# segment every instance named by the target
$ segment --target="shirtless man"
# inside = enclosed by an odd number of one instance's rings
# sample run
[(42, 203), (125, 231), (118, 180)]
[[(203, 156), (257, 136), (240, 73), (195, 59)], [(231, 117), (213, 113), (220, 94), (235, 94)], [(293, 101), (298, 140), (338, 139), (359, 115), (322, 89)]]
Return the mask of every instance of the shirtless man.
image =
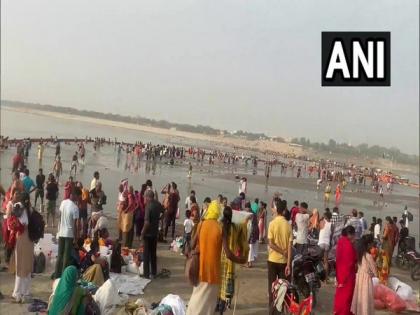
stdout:
[(76, 176), (77, 171), (77, 167), (79, 163), (78, 160), (78, 154), (76, 151), (72, 158), (70, 174), (71, 175), (74, 169), (74, 176)]

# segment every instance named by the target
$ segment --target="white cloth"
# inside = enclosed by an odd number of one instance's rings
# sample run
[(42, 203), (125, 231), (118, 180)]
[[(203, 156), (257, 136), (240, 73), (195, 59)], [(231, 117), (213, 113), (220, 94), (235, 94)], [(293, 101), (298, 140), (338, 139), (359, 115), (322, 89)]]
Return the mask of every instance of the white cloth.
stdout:
[(112, 279), (117, 289), (119, 294), (120, 293), (131, 295), (140, 295), (144, 294), (143, 290), (151, 280), (147, 279), (141, 278), (137, 275), (135, 276), (122, 274), (110, 273), (110, 279)]
[(309, 214), (298, 213), (295, 220), (297, 227), (296, 243), (299, 244), (307, 244), (308, 240), (307, 241), (308, 231)]
[(186, 209), (191, 209), (192, 201), (191, 203), (190, 196), (187, 196), (185, 201)]
[(259, 245), (258, 241), (252, 244), (249, 244), (249, 251), (248, 258), (248, 262), (253, 262), (257, 259), (258, 255), (258, 251)]
[(69, 199), (65, 199), (67, 200), (63, 200), (61, 204), (59, 209), (61, 214), (60, 222), (59, 226), (59, 230), (57, 234), (57, 237), (67, 237), (72, 238), (74, 237), (74, 233), (73, 229), (74, 221), (75, 220), (79, 218), (79, 210), (75, 203)]
[(93, 178), (90, 185), (90, 191), (91, 191), (96, 188), (96, 185), (98, 181), (96, 178)]
[(184, 224), (184, 232), (187, 233), (191, 233), (194, 225), (194, 222), (190, 219), (185, 219)]
[(324, 227), (320, 230), (319, 237), (318, 245), (324, 244), (325, 245), (330, 245), (331, 236), (332, 228), (331, 230), (332, 224), (333, 223), (325, 221), (325, 223)]
[(111, 315), (116, 313), (118, 309), (128, 301), (128, 296), (124, 295), (119, 296), (117, 287), (112, 279), (108, 279), (96, 292), (96, 293), (93, 297), (95, 301), (100, 309), (102, 315)]
[(189, 301), (187, 311), (187, 315), (214, 315), (215, 305), (215, 301), (217, 301), (217, 297), (220, 290), (220, 285), (216, 284), (211, 284), (204, 282), (200, 282), (198, 286), (194, 287), (191, 297)]
[(381, 237), (381, 226), (378, 224), (377, 223), (374, 227), (374, 238), (380, 239)]
[(20, 299), (26, 296), (29, 296), (30, 294), (31, 275), (30, 274), (26, 277), (20, 277), (16, 275), (15, 278), (15, 285), (14, 290), (12, 294), (12, 297), (16, 299)]
[(161, 300), (160, 305), (164, 304), (165, 305), (169, 305), (172, 309), (172, 313), (175, 315), (185, 315), (186, 313), (186, 306), (183, 300), (177, 295), (170, 294), (165, 297), (165, 298)]

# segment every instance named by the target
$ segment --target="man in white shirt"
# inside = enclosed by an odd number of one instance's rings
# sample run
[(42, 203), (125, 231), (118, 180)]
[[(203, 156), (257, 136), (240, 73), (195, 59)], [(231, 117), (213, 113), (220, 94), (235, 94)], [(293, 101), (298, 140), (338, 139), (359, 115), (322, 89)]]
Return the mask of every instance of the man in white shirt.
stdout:
[(378, 219), (377, 222), (377, 223), (374, 227), (374, 238), (378, 240), (381, 240), (382, 234), (381, 236), (382, 232), (381, 230), (382, 228), (382, 219)]
[(295, 246), (298, 253), (303, 255), (307, 250), (308, 227), (309, 219), (309, 215), (307, 212), (308, 207), (307, 203), (303, 202), (300, 205), (300, 210), (295, 219), (296, 225), (297, 227), (296, 242)]
[(59, 210), (61, 215), (58, 232), (56, 236), (58, 240), (58, 254), (54, 277), (56, 279), (61, 277), (61, 275), (65, 268), (71, 264), (71, 254), (73, 250), (73, 246), (77, 241), (78, 236), (77, 221), (79, 217), (79, 210), (75, 202), (81, 197), (81, 192), (79, 188), (74, 188), (70, 194), (70, 198), (63, 200), (60, 206)]
[(190, 210), (191, 208), (192, 203), (191, 201), (191, 197), (194, 196), (195, 198), (195, 191), (193, 190), (191, 190), (190, 194), (187, 198), (186, 196), (185, 204), (185, 208), (186, 210)]
[(93, 175), (93, 178), (90, 185), (90, 190), (88, 191), (91, 191), (95, 189), (97, 184), (99, 181), (100, 175), (98, 171), (95, 171)]

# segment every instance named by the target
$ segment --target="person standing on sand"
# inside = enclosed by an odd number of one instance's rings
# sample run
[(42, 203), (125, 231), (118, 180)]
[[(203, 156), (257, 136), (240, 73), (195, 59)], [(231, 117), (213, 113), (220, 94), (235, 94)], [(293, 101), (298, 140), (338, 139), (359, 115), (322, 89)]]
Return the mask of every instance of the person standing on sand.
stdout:
[(221, 264), (222, 242), (223, 234), (222, 229), (217, 220), (219, 219), (221, 210), (220, 205), (217, 201), (212, 201), (208, 208), (205, 216), (205, 220), (198, 224), (196, 236), (193, 240), (191, 247), (194, 250), (197, 246), (200, 252), (199, 261), (199, 284), (194, 287), (187, 309), (187, 315), (210, 315), (214, 314), (215, 308), (215, 303), (220, 290), (221, 274)]
[(289, 276), (291, 271), (292, 245), (293, 238), (291, 225), (288, 222), (283, 215), (286, 208), (284, 203), (280, 202), (276, 210), (277, 214), (275, 218), (270, 222), (268, 230), (268, 267), (268, 284), (269, 306), (269, 315), (277, 315), (279, 313), (273, 304), (272, 283), (278, 278), (284, 279)]
[(355, 230), (353, 226), (348, 226), (342, 231), (342, 235), (338, 242), (336, 252), (336, 278), (337, 284), (334, 301), (334, 315), (351, 315), (351, 310), (352, 302), (356, 279), (356, 272), (357, 254), (353, 245), (355, 233)]
[(175, 225), (176, 217), (178, 209), (178, 203), (180, 199), (179, 192), (178, 192), (176, 183), (172, 182), (171, 184), (162, 190), (162, 193), (167, 193), (168, 195), (168, 206), (166, 210), (165, 217), (165, 228), (164, 237), (166, 241), (169, 226), (171, 225), (172, 229), (172, 240), (175, 239)]
[(77, 151), (76, 151), (73, 156), (72, 158), (70, 174), (71, 175), (74, 169), (74, 176), (76, 176), (77, 172), (77, 168), (79, 163), (78, 160), (78, 155)]
[(60, 155), (58, 155), (55, 160), (53, 168), (53, 172), (57, 181), (57, 183), (59, 183), (59, 179), (63, 171), (61, 159)]
[(57, 158), (61, 153), (61, 146), (59, 141), (58, 140), (56, 145), (55, 152), (55, 158)]
[(16, 244), (10, 262), (9, 272), (15, 272), (15, 285), (12, 296), (18, 303), (24, 303), (29, 298), (30, 294), (31, 275), (33, 266), (34, 248), (34, 243), (29, 239), (28, 229), (29, 219), (31, 212), (30, 198), (28, 193), (21, 193), (21, 203), (14, 204), (14, 213), (19, 213), (18, 208), (22, 210), (20, 217), (12, 216), (15, 220), (15, 224), (11, 224), (12, 229), (12, 233), (14, 232), (16, 236)]
[(58, 185), (54, 178), (53, 174), (49, 174), (47, 183), (46, 188), (47, 210), (47, 214), (46, 227), (49, 226), (49, 220), (51, 215), (52, 219), (52, 227), (56, 226), (55, 225), (55, 217), (56, 205), (56, 201), (58, 197), (58, 191), (59, 193)]
[(160, 217), (164, 211), (162, 206), (155, 198), (153, 190), (147, 190), (145, 193), (145, 210), (144, 225), (142, 230), (140, 239), (143, 243), (144, 247), (144, 259), (143, 263), (144, 269), (144, 278), (150, 279), (150, 276), (155, 277), (157, 273), (157, 257), (156, 253), (157, 247), (157, 240), (159, 228)]
[(62, 273), (66, 267), (70, 265), (71, 252), (73, 247), (77, 242), (79, 234), (77, 222), (79, 218), (79, 210), (76, 203), (79, 199), (81, 194), (80, 189), (74, 188), (73, 189), (70, 194), (70, 198), (62, 201), (60, 208), (61, 215), (59, 227), (59, 230), (57, 234), (58, 242), (58, 253), (56, 266), (54, 276), (55, 279), (60, 278)]
[(98, 171), (95, 171), (93, 175), (93, 178), (90, 185), (90, 192), (91, 192), (96, 188), (97, 182), (99, 182), (100, 175)]
[(38, 175), (36, 177), (36, 188), (35, 197), (34, 208), (36, 208), (36, 206), (38, 198), (40, 198), (41, 202), (41, 204), (40, 208), (41, 212), (44, 212), (44, 192), (45, 176), (43, 173), (43, 169), (41, 168), (40, 167)]
[(329, 204), (331, 195), (331, 191), (332, 191), (330, 183), (327, 183), (327, 184), (324, 191), (324, 207), (327, 207)]
[(302, 255), (306, 254), (308, 246), (307, 241), (308, 243), (308, 237), (309, 215), (307, 212), (308, 207), (307, 203), (303, 202), (300, 205), (300, 210), (299, 212), (296, 216), (296, 227), (297, 227), (296, 231), (297, 233), (296, 238), (296, 242), (295, 247), (298, 253)]
[(342, 193), (340, 184), (339, 183), (336, 187), (335, 194), (335, 205), (338, 206), (340, 205), (342, 197)]
[(38, 157), (39, 167), (43, 166), (42, 165), (43, 156), (45, 147), (44, 146), (43, 141), (41, 140), (38, 146), (38, 155), (37, 155)]
[(361, 240), (358, 255), (358, 269), (356, 277), (356, 283), (352, 301), (351, 312), (355, 315), (372, 315), (375, 313), (374, 302), (374, 295), (372, 278), (377, 276), (377, 267), (375, 262), (370, 253), (370, 249), (374, 246), (374, 240), (372, 235), (364, 235)]

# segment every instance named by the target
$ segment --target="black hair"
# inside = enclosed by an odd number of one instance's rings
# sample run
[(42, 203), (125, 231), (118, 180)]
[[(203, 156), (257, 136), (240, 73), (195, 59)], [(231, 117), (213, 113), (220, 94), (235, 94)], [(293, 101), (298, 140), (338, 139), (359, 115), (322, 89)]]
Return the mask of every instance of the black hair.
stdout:
[(152, 187), (152, 182), (149, 178), (148, 181), (147, 179), (145, 184), (150, 187)]
[(387, 216), (386, 219), (387, 220), (389, 224), (394, 224), (394, 222), (390, 216)]
[(377, 219), (376, 223), (378, 224), (382, 224), (382, 219), (380, 218), (378, 219)]
[(30, 172), (29, 173), (29, 169), (25, 169), (24, 172), (26, 176), (29, 176)]
[(359, 215), (363, 217), (364, 215), (365, 214), (361, 211), (359, 211)]
[(299, 206), (299, 202), (297, 199), (295, 202), (294, 200), (294, 205), (297, 206)]
[(342, 230), (342, 236), (356, 235), (355, 234), (355, 228), (352, 226), (350, 225), (346, 227)]
[(308, 209), (308, 204), (305, 202), (301, 202), (300, 205), (302, 208), (307, 209)]
[(96, 179), (97, 176), (99, 176), (99, 172), (97, 171), (95, 171), (93, 175)]
[(188, 220), (191, 216), (191, 210), (186, 210), (185, 215), (185, 216)]
[(339, 212), (339, 208), (338, 207), (334, 207), (333, 210), (333, 212), (338, 213)]
[(369, 252), (370, 249), (374, 242), (374, 240), (373, 235), (369, 234), (365, 234), (367, 235), (363, 235), (361, 239), (359, 244), (357, 253), (358, 257), (358, 263), (361, 264), (364, 255)]
[(248, 200), (245, 204), (245, 208), (250, 208), (251, 206), (251, 204)]
[(191, 203), (196, 203), (196, 197), (194, 196), (190, 196), (190, 199)]
[(245, 193), (242, 192), (239, 194), (242, 199), (245, 199)]
[(255, 198), (254, 202), (258, 204), (259, 203), (259, 199), (257, 198)]
[(172, 184), (172, 188), (175, 189), (177, 189), (177, 184), (174, 182), (170, 183)]
[(191, 190), (190, 194), (194, 194), (195, 196), (195, 191), (193, 190)]
[(206, 197), (203, 202), (206, 203), (211, 203), (211, 198), (210, 197)]
[(324, 217), (325, 217), (329, 220), (331, 220), (332, 216), (331, 212), (327, 211), (324, 213)]
[(223, 211), (223, 216), (222, 221), (223, 225), (222, 229), (224, 238), (225, 237), (228, 237), (232, 220), (232, 208), (228, 206), (226, 206)]

